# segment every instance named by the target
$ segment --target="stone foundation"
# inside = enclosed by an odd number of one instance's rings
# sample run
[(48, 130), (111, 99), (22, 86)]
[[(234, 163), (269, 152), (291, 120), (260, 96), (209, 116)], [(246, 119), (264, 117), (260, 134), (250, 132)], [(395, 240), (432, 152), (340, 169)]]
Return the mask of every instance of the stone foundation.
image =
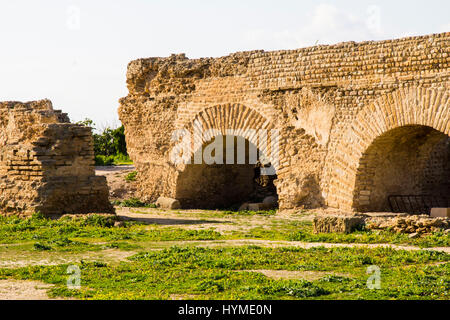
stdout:
[(0, 102), (0, 214), (8, 214), (30, 215), (36, 212), (40, 212), (47, 215), (55, 215), (85, 213), (113, 213), (113, 208), (108, 199), (108, 189), (105, 177), (95, 176), (93, 144), (91, 129), (84, 126), (70, 123), (67, 115), (58, 110), (53, 110), (50, 100), (42, 100), (25, 103), (15, 102)]
[(403, 233), (414, 234), (412, 233), (423, 234), (438, 231), (442, 231), (450, 229), (450, 218), (441, 218), (431, 217), (424, 215), (411, 215), (413, 216), (385, 217), (372, 217), (365, 220), (366, 229), (379, 230), (387, 229), (399, 233)]

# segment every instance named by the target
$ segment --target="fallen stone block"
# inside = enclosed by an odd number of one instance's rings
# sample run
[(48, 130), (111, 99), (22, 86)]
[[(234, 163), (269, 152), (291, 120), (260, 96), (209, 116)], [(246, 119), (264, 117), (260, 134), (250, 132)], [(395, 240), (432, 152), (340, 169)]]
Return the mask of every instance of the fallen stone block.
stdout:
[(278, 203), (278, 201), (276, 197), (272, 196), (269, 196), (264, 198), (263, 203), (266, 210), (273, 209), (277, 207)]
[(330, 214), (326, 215), (319, 215), (315, 217), (313, 221), (314, 229), (314, 233), (349, 233), (363, 226), (364, 225), (366, 216), (364, 215), (335, 215)]
[(172, 198), (164, 197), (159, 197), (156, 202), (156, 205), (161, 208), (168, 209), (180, 209), (181, 207), (180, 202), (177, 200)]
[(433, 217), (443, 217), (450, 218), (450, 208), (433, 208), (432, 207), (430, 216)]

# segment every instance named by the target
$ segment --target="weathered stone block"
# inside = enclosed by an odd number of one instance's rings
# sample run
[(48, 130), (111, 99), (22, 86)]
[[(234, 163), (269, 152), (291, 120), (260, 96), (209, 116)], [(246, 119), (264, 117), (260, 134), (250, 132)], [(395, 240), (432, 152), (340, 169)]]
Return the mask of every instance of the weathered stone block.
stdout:
[(156, 202), (156, 205), (160, 207), (160, 208), (169, 209), (180, 209), (181, 207), (180, 202), (176, 199), (165, 197), (159, 197)]
[(364, 226), (365, 216), (363, 215), (345, 215), (327, 214), (319, 215), (314, 218), (313, 223), (315, 233), (349, 233), (360, 227)]
[(450, 218), (450, 208), (433, 208), (432, 207), (430, 216), (433, 217), (443, 217)]
[(108, 199), (108, 188), (104, 177), (96, 177), (94, 168), (85, 164), (94, 161), (93, 147), (86, 142), (84, 137), (91, 134), (90, 128), (70, 123), (67, 115), (53, 109), (50, 100), (42, 100), (25, 103), (15, 102), (0, 102), (0, 173), (1, 185), (5, 184), (6, 188), (0, 192), (0, 214), (12, 214), (29, 215), (37, 211), (47, 215), (55, 215), (85, 213), (113, 213), (113, 208)]

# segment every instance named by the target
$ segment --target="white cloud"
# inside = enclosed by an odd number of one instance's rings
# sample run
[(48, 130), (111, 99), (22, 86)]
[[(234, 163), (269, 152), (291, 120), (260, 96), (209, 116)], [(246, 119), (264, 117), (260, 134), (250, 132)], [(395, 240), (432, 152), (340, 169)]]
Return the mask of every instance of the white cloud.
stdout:
[(345, 41), (354, 41), (375, 40), (380, 39), (383, 35), (383, 31), (381, 27), (381, 9), (377, 6), (369, 6), (363, 16), (356, 16), (349, 12), (340, 9), (333, 5), (327, 4), (320, 4), (315, 7), (309, 18), (304, 25), (295, 30), (290, 30), (274, 31), (263, 29), (254, 29), (246, 33), (246, 38), (255, 46), (269, 49), (298, 48), (318, 44), (330, 44)]

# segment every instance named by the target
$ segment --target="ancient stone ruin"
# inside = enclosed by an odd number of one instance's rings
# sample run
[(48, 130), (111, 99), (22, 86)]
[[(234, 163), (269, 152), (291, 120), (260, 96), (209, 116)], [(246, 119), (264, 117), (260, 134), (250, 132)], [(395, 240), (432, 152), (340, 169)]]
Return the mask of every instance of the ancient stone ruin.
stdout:
[[(161, 196), (177, 199), (184, 208), (219, 208), (232, 206), (247, 201), (257, 202), (270, 195), (277, 197), (280, 208), (327, 206), (352, 211), (409, 211), (418, 206), (449, 206), (450, 184), (450, 115), (449, 94), (450, 32), (393, 40), (317, 46), (295, 50), (238, 52), (221, 58), (189, 59), (183, 54), (162, 58), (139, 59), (129, 63), (127, 74), (128, 96), (120, 100), (119, 116), (125, 127), (128, 150), (137, 168), (141, 199), (154, 201)], [(194, 159), (197, 153), (210, 147), (217, 134), (219, 139), (245, 140), (245, 159), (249, 158), (251, 147), (260, 147), (261, 137), (254, 132), (278, 133), (269, 137), (267, 147), (259, 150), (262, 155), (260, 163), (227, 163), (224, 158), (216, 163), (174, 162), (172, 156), (180, 145), (190, 145), (192, 150), (181, 155), (186, 159)], [(274, 174), (264, 175), (258, 167), (273, 166)], [(196, 139), (183, 141), (185, 134), (177, 136), (176, 132), (187, 132)], [(213, 155), (221, 159), (219, 149)], [(216, 134), (205, 134), (211, 128)]]
[(52, 103), (48, 100), (42, 100), (25, 103), (15, 102), (0, 102), (0, 214), (11, 214), (28, 215), (38, 212), (48, 215), (59, 215), (67, 213), (112, 213), (113, 209), (108, 199), (108, 190), (105, 177), (95, 176), (93, 144), (91, 128), (71, 123), (67, 115), (58, 110), (53, 110)]

